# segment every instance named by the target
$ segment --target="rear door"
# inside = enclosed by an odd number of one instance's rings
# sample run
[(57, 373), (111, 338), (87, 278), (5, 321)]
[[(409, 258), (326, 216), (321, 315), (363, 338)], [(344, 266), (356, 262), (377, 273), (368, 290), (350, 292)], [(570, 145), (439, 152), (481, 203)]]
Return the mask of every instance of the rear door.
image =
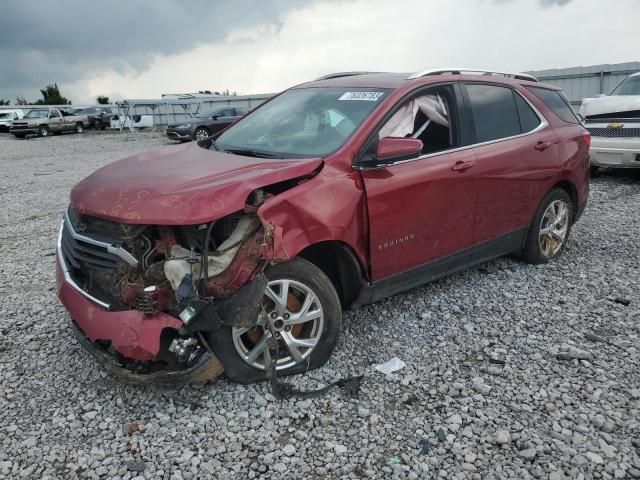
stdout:
[(390, 113), (389, 121), (370, 140), (365, 148), (367, 153), (375, 152), (375, 147), (381, 136), (411, 136), (421, 139), (425, 145), (424, 154), (417, 158), (361, 171), (366, 191), (369, 218), (372, 279), (377, 280), (427, 264), (444, 257), (445, 269), (449, 263), (461, 260), (455, 254), (465, 251), (473, 242), (473, 233), (475, 194), (472, 174), (475, 156), (472, 148), (460, 148), (464, 137), (461, 127), (459, 108), (462, 100), (455, 85), (446, 85), (420, 91), (419, 96), (425, 95), (440, 96), (445, 102), (449, 124), (446, 128), (432, 122), (425, 127), (427, 116), (396, 124), (412, 125), (412, 132), (402, 132), (397, 129), (389, 129), (388, 125), (394, 122), (394, 116), (407, 107), (417, 93), (400, 103), (394, 113)]
[(464, 87), (466, 101), (473, 123), (475, 151), (478, 163), (474, 169), (477, 192), (477, 209), (474, 232), (474, 244), (481, 244), (494, 240), (498, 248), (502, 242), (505, 251), (517, 248), (538, 206), (546, 181), (557, 173), (558, 137), (539, 111), (520, 93), (510, 86), (481, 83), (467, 83)]

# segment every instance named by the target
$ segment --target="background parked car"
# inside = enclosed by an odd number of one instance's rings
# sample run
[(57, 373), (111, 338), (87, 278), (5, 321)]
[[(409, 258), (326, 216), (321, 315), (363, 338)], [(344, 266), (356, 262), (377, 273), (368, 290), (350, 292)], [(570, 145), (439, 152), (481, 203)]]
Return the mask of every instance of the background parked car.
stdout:
[(14, 121), (10, 131), (16, 138), (23, 138), (27, 135), (33, 134), (44, 137), (52, 133), (71, 132), (82, 133), (87, 123), (87, 117), (74, 115), (68, 110), (63, 110), (53, 107), (44, 107), (40, 108), (34, 108), (24, 115), (23, 119)]
[(76, 115), (86, 115), (87, 117), (88, 128), (93, 128), (97, 130), (103, 130), (108, 127), (110, 127), (110, 121), (112, 116), (116, 113), (115, 109), (110, 107), (98, 106), (96, 107), (90, 107), (74, 109)]
[(608, 95), (600, 95), (594, 98), (584, 98), (579, 111), (584, 119), (584, 123), (592, 137), (590, 156), (593, 172), (600, 167), (633, 168), (640, 168), (640, 71), (629, 76), (622, 82)]
[(123, 128), (151, 128), (154, 126), (154, 122), (153, 115), (129, 115), (125, 117), (124, 115), (113, 115), (110, 119), (110, 127), (113, 129), (120, 129), (121, 123), (123, 124)]
[(12, 110), (0, 110), (0, 131), (9, 131), (10, 127), (12, 126), (14, 121), (23, 118), (24, 114), (23, 109), (16, 109)]
[(169, 124), (166, 130), (166, 134), (168, 138), (185, 142), (193, 140), (203, 140), (225, 128), (240, 118), (247, 113), (247, 109), (240, 107), (223, 107), (216, 110), (200, 113), (189, 119), (179, 122)]

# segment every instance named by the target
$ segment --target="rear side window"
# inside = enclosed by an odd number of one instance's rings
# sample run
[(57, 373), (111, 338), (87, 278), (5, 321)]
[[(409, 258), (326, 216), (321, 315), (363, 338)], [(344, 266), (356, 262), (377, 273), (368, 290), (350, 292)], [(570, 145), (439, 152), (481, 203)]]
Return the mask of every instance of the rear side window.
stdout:
[(537, 87), (526, 87), (537, 97), (562, 120), (569, 123), (579, 124), (580, 123), (565, 97), (560, 91), (551, 90)]
[(468, 84), (466, 86), (471, 106), (471, 110), (475, 126), (476, 142), (479, 143), (513, 136), (521, 134), (520, 121), (514, 95), (510, 88), (492, 85)]
[(522, 133), (526, 133), (531, 131), (538, 127), (541, 122), (538, 116), (524, 98), (519, 94), (513, 91), (521, 126)]

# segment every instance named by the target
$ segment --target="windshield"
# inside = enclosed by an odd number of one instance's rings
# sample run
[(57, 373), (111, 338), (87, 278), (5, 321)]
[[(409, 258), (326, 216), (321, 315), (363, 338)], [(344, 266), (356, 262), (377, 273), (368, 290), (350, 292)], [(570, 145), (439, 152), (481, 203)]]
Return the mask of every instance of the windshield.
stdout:
[(354, 132), (382, 101), (389, 90), (385, 89), (357, 88), (300, 88), (286, 91), (234, 125), (217, 138), (211, 148), (217, 148), (221, 150), (249, 150), (281, 157), (302, 157), (325, 156), (341, 147), (350, 135)]
[(611, 95), (640, 95), (640, 75), (637, 76), (629, 77), (626, 79), (612, 91)]
[(25, 118), (44, 118), (48, 117), (49, 111), (48, 109), (36, 109), (29, 111), (25, 116)]
[(12, 113), (10, 112), (0, 112), (0, 119), (11, 119), (12, 117)]

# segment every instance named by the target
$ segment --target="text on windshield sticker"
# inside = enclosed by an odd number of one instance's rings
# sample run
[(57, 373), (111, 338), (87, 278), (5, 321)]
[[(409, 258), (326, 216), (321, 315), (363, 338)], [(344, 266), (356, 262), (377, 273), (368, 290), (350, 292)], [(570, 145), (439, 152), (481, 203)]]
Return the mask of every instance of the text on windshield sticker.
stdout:
[(346, 92), (337, 100), (346, 101), (377, 101), (380, 97), (384, 95), (384, 92), (372, 92), (366, 91), (368, 92)]

